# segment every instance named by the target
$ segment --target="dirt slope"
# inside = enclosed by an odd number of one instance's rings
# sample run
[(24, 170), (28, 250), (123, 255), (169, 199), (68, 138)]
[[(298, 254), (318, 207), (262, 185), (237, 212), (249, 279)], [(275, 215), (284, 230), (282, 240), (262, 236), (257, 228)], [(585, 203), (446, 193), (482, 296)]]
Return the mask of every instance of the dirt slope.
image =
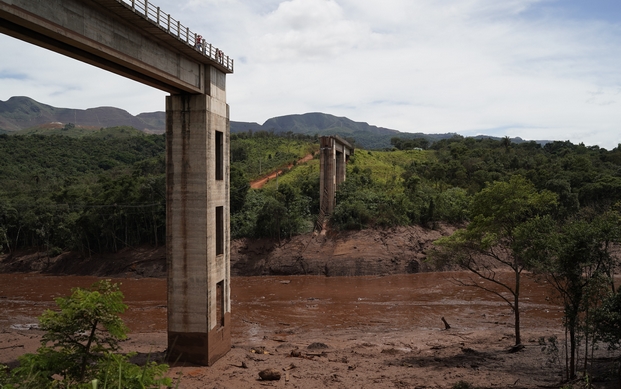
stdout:
[(412, 273), (428, 270), (424, 260), (433, 241), (453, 232), (454, 228), (444, 227), (438, 230), (431, 230), (414, 226), (383, 230), (371, 230), (338, 232), (329, 232), (325, 235), (304, 234), (280, 243), (270, 240), (253, 240), (245, 239), (233, 241), (231, 245), (231, 271), (233, 275), (247, 276), (256, 275), (298, 275), (307, 274), (333, 276), (351, 276)]
[[(383, 230), (373, 230), (338, 232), (329, 232), (325, 234), (305, 234), (281, 241), (244, 239), (231, 241), (231, 275), (236, 276), (319, 274), (329, 276), (351, 276), (414, 273), (428, 270), (424, 260), (433, 241), (454, 231), (454, 227), (443, 227), (434, 231), (415, 226)], [(50, 259), (45, 254), (34, 251), (24, 251), (0, 255), (0, 272), (39, 272), (53, 274), (65, 274), (128, 277), (166, 277), (166, 255), (165, 248), (140, 247), (135, 249), (125, 249), (115, 253), (86, 256), (79, 253), (65, 253)]]

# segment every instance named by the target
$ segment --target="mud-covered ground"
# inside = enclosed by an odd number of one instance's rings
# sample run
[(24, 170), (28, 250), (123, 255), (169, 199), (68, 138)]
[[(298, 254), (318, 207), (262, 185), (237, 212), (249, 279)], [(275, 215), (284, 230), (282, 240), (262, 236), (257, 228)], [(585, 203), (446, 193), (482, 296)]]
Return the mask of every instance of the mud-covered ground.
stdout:
[[(380, 277), (237, 277), (232, 279), (232, 349), (212, 367), (181, 364), (172, 367), (169, 374), (180, 379), (179, 388), (254, 388), (271, 387), (294, 388), (451, 388), (462, 380), (478, 388), (560, 388), (564, 363), (562, 309), (555, 301), (549, 287), (525, 278), (523, 283), (522, 332), (524, 350), (509, 352), (514, 343), (513, 316), (508, 306), (487, 293), (457, 285), (454, 280), (469, 276), (462, 272), (448, 273), (427, 273)], [(36, 350), (42, 333), (28, 327), (42, 310), (52, 307), (52, 298), (65, 293), (69, 285), (89, 285), (94, 277), (25, 275), (0, 275), (0, 342), (0, 363), (14, 365), (18, 355)], [(132, 330), (128, 340), (122, 344), (125, 350), (139, 352), (139, 358), (163, 358), (166, 348), (165, 279), (120, 279), (129, 309), (124, 318)], [(593, 388), (615, 388), (619, 385), (612, 361), (619, 354), (600, 347), (591, 368)], [(539, 339), (556, 337), (559, 350), (543, 351)], [(280, 374), (280, 380), (268, 381), (259, 379), (259, 372), (272, 368)], [(451, 325), (445, 330), (442, 317)]]
[[(304, 234), (280, 241), (265, 239), (240, 239), (231, 242), (231, 272), (232, 276), (289, 275), (362, 276), (371, 275), (408, 274), (429, 271), (425, 260), (434, 240), (453, 232), (456, 228), (449, 226), (440, 226), (436, 229), (427, 229), (417, 226), (383, 230), (371, 230), (338, 232), (330, 231), (319, 234)], [(157, 248), (143, 247), (122, 250), (116, 253), (88, 255), (75, 252), (64, 253), (55, 257), (48, 257), (45, 253), (33, 251), (21, 251), (0, 255), (0, 273), (25, 272), (36, 272), (59, 275), (87, 275), (125, 277), (157, 277), (162, 278), (166, 276), (166, 249), (162, 246)]]

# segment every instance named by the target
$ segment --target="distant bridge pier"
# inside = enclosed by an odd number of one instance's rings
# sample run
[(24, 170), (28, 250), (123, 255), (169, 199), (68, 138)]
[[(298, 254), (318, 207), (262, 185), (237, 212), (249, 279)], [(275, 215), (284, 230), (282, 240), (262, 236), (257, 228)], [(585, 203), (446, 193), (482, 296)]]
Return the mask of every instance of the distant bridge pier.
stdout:
[(349, 158), (354, 152), (354, 148), (346, 141), (338, 136), (324, 136), (320, 138), (320, 212), (318, 226), (319, 229), (323, 229), (326, 219), (333, 213), (336, 203), (336, 191), (340, 185), (346, 178), (346, 165)]

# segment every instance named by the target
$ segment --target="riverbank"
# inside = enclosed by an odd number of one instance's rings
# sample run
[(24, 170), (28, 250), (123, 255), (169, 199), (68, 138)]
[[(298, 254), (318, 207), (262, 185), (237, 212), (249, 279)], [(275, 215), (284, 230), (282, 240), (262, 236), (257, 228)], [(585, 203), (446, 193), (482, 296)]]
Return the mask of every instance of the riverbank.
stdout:
[[(411, 274), (431, 270), (425, 261), (434, 241), (453, 232), (456, 227), (441, 225), (436, 229), (426, 229), (418, 226), (400, 227), (385, 230), (371, 229), (361, 231), (327, 232), (320, 234), (309, 233), (282, 240), (258, 239), (241, 239), (231, 241), (231, 276), (298, 275), (355, 276), (403, 274)], [(166, 278), (166, 257), (165, 246), (154, 247), (125, 248), (116, 253), (86, 255), (75, 252), (67, 252), (54, 257), (32, 250), (0, 255), (0, 273), (37, 272), (56, 275), (89, 275), (113, 277), (149, 277)]]

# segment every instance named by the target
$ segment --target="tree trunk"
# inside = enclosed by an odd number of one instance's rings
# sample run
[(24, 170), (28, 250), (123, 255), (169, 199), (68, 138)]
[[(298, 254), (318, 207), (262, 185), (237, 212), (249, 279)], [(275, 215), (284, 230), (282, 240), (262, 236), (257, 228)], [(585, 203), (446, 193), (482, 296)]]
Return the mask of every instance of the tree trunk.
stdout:
[(514, 306), (515, 328), (515, 345), (521, 345), (520, 322), (519, 298), (520, 286), (520, 272), (516, 270), (515, 273), (515, 283), (514, 302)]
[(97, 326), (98, 322), (96, 319), (92, 326), (90, 334), (86, 345), (85, 346), (85, 352), (82, 361), (80, 380), (83, 380), (85, 375), (86, 369), (87, 364), (90, 356), (90, 347), (94, 338), (95, 338), (95, 333)]
[(570, 336), (570, 359), (569, 374), (569, 378), (572, 379), (576, 378), (575, 369), (576, 344), (576, 341), (575, 326), (573, 322), (572, 324), (570, 324), (569, 332)]
[(569, 356), (568, 352), (569, 348), (567, 342), (568, 338), (567, 335), (568, 333), (567, 326), (565, 326), (565, 365), (566, 381), (569, 381), (570, 377), (569, 372)]
[(584, 329), (585, 343), (584, 366), (584, 374), (588, 373), (587, 372), (588, 365), (589, 343), (589, 332), (590, 334), (589, 323), (590, 320), (589, 315), (589, 305), (588, 298), (591, 296), (587, 296), (587, 301), (585, 311), (585, 317), (584, 322), (585, 324)]

